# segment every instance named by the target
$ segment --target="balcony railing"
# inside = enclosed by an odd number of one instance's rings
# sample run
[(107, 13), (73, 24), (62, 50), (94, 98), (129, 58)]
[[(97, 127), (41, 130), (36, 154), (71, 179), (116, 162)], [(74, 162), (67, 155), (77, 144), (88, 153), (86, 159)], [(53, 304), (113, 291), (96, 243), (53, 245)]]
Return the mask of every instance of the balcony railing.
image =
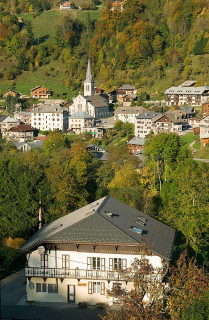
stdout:
[(125, 280), (124, 276), (120, 273), (116, 271), (112, 271), (92, 270), (70, 269), (56, 268), (36, 268), (28, 267), (26, 268), (25, 269), (25, 276), (28, 277), (34, 277), (55, 278), (61, 278), (82, 279), (93, 279), (98, 280), (96, 279), (107, 280)]

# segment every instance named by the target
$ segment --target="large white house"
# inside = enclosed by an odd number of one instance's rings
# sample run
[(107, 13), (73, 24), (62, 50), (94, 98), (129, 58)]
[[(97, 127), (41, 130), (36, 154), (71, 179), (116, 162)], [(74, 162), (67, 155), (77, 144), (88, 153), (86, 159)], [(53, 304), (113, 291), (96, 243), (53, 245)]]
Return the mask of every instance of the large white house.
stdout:
[(152, 129), (153, 131), (153, 122), (160, 118), (163, 115), (160, 113), (158, 113), (150, 111), (146, 111), (136, 116), (135, 125), (135, 136), (137, 137), (144, 138), (149, 134)]
[(84, 112), (90, 115), (94, 118), (97, 119), (104, 118), (110, 116), (109, 107), (108, 103), (106, 99), (100, 95), (94, 95), (94, 82), (92, 77), (91, 70), (90, 60), (88, 60), (88, 65), (87, 69), (86, 78), (84, 82), (84, 96), (80, 94), (75, 98), (73, 100), (73, 104), (69, 106), (69, 114), (72, 115), (78, 112)]
[(166, 90), (165, 92), (167, 104), (168, 105), (172, 106), (173, 105), (180, 106), (184, 105), (195, 106), (200, 106), (207, 102), (209, 98), (209, 87), (205, 86), (199, 87), (192, 87), (181, 86), (177, 87), (172, 87)]
[(39, 130), (45, 131), (49, 131), (49, 130), (53, 131), (57, 129), (64, 131), (68, 130), (68, 111), (62, 107), (57, 105), (51, 104), (46, 104), (39, 106), (31, 112), (31, 126)]
[[(27, 280), (27, 301), (63, 302), (67, 303), (74, 302), (85, 302), (91, 305), (98, 303), (112, 303), (114, 299), (107, 296), (107, 290), (113, 288), (116, 283), (129, 290), (133, 287), (133, 283), (127, 281), (119, 271), (130, 267), (135, 258), (141, 259), (141, 254), (145, 255), (154, 268), (159, 268), (171, 259), (175, 235), (175, 230), (145, 214), (109, 196), (106, 196), (43, 227), (28, 240), (21, 248), (20, 252), (28, 252), (25, 273)], [(149, 254), (142, 251), (142, 243), (146, 243), (149, 247)]]
[(143, 107), (137, 106), (138, 107), (134, 107), (128, 106), (130, 107), (126, 107), (122, 106), (124, 107), (118, 107), (114, 112), (114, 119), (115, 121), (119, 120), (123, 122), (129, 122), (135, 124), (136, 116), (143, 113), (147, 111), (148, 110)]

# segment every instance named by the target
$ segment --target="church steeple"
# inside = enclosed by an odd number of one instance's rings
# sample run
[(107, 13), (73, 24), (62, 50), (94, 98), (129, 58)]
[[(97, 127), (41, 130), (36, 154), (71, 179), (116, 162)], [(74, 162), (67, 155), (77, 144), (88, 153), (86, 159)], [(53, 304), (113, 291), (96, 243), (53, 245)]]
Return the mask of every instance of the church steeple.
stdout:
[(91, 69), (90, 59), (88, 59), (88, 64), (87, 69), (86, 78), (84, 82), (84, 96), (89, 96), (94, 95), (94, 82), (92, 78)]

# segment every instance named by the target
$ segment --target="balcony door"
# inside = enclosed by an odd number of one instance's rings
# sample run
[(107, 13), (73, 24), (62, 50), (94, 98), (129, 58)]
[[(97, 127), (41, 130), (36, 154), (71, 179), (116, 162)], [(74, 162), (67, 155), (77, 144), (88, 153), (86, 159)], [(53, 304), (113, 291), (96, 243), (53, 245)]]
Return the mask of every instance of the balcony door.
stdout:
[(69, 269), (70, 265), (70, 256), (68, 255), (62, 255), (62, 268), (65, 269)]
[(67, 286), (68, 294), (68, 302), (75, 302), (75, 285), (69, 285)]

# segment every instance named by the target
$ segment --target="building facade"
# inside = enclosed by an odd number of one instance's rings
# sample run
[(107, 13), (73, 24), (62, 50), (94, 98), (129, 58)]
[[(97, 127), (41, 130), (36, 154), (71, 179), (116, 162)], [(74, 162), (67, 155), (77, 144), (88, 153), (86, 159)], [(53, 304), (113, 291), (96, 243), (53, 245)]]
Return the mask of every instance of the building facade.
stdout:
[(128, 140), (128, 145), (129, 151), (131, 154), (135, 154), (139, 152), (144, 149), (145, 139), (143, 138), (139, 138), (136, 137), (132, 138), (129, 142)]
[(165, 92), (167, 105), (172, 106), (172, 105), (177, 106), (187, 105), (192, 106), (200, 106), (204, 104), (209, 98), (209, 87), (205, 86), (201, 87), (184, 87), (180, 86), (178, 87), (172, 87), (166, 90)]
[(57, 129), (64, 131), (68, 130), (68, 111), (65, 109), (63, 107), (51, 104), (39, 106), (34, 110), (31, 113), (31, 125), (35, 128), (39, 130), (45, 131), (49, 131), (49, 130), (53, 131)]
[(181, 132), (189, 128), (188, 119), (187, 121), (187, 116), (184, 112), (177, 110), (173, 110), (175, 111), (169, 111), (161, 115), (161, 117), (156, 119), (157, 120), (153, 120), (153, 130), (154, 134), (156, 134), (162, 132), (168, 132), (166, 133), (173, 132), (177, 132), (175, 133)]
[[(116, 284), (127, 290), (133, 289), (133, 282), (127, 281), (121, 271), (130, 267), (135, 258), (140, 259), (143, 253), (155, 270), (170, 262), (175, 236), (175, 231), (169, 227), (143, 213), (136, 210), (111, 197), (107, 196), (94, 202), (59, 219), (44, 227), (38, 232), (21, 247), (20, 252), (28, 252), (25, 273), (27, 280), (27, 301), (35, 301), (75, 303), (85, 302), (91, 305), (98, 303), (114, 303), (114, 298), (107, 297), (107, 291), (113, 288)], [(146, 242), (149, 247), (149, 253), (145, 253), (142, 249), (141, 242)]]
[(137, 116), (142, 113), (147, 111), (148, 110), (143, 107), (128, 107), (122, 106), (124, 107), (119, 107), (115, 109), (114, 114), (114, 119), (115, 121), (119, 120), (123, 122), (129, 122), (135, 124), (136, 116)]
[(14, 127), (13, 127), (7, 131), (2, 132), (2, 137), (8, 139), (6, 140), (20, 141), (24, 141), (33, 140), (35, 133), (36, 129), (30, 126), (30, 125), (21, 124)]
[(200, 130), (200, 138), (201, 140), (205, 139), (209, 139), (209, 116), (204, 117), (202, 120), (201, 120), (199, 124)]
[(15, 112), (14, 114), (14, 118), (18, 119), (19, 120), (23, 123), (29, 125), (31, 125), (31, 112), (23, 111), (19, 112)]
[(123, 86), (118, 88), (117, 90), (116, 88), (116, 93), (117, 101), (121, 103), (123, 103), (123, 98), (128, 95), (136, 95), (137, 90), (136, 89), (134, 86), (131, 86), (128, 84), (124, 85)]
[(160, 118), (162, 114), (154, 112), (146, 111), (141, 114), (137, 116), (136, 115), (135, 126), (135, 136), (137, 137), (144, 138), (149, 134), (152, 129), (153, 131), (153, 122)]
[(48, 89), (43, 86), (37, 86), (37, 87), (30, 90), (31, 94), (31, 97), (37, 99), (44, 98), (48, 99), (47, 98), (51, 97), (51, 90)]
[(2, 133), (5, 132), (14, 127), (21, 124), (21, 121), (15, 118), (13, 118), (9, 116), (7, 116), (4, 120), (0, 122), (1, 130)]
[(86, 127), (93, 127), (94, 125), (94, 118), (88, 114), (84, 112), (79, 111), (74, 114), (70, 116), (69, 117), (69, 122), (68, 131), (69, 131), (75, 134), (80, 134), (83, 132), (83, 128)]

